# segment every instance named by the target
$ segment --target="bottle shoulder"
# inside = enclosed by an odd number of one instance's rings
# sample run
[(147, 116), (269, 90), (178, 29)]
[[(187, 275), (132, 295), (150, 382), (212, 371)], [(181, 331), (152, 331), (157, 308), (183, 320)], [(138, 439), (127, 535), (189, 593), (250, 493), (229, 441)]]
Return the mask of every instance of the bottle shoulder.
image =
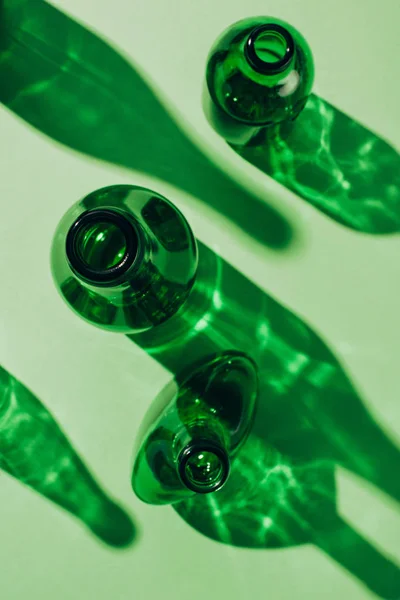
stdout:
[[(206, 82), (211, 101), (239, 123), (244, 123), (254, 126), (269, 126), (294, 117), (304, 107), (304, 99), (308, 97), (311, 91), (314, 75), (312, 53), (306, 41), (298, 31), (282, 21), (265, 17), (240, 21), (224, 32), (214, 45), (209, 54), (206, 72)], [(261, 73), (250, 63), (246, 54), (246, 50), (250, 33), (268, 25), (284, 30), (293, 42), (293, 57), (282, 71)]]

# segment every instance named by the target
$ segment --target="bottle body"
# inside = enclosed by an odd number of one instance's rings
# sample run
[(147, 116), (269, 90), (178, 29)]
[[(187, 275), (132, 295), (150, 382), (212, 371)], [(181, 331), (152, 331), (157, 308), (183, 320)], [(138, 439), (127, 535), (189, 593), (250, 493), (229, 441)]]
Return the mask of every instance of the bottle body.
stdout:
[(305, 39), (295, 28), (280, 20), (268, 17), (255, 17), (237, 22), (222, 33), (213, 46), (208, 57), (203, 95), (203, 104), (206, 115), (213, 128), (230, 143), (236, 145), (251, 144), (262, 130), (274, 129), (294, 120), (305, 106), (313, 84), (314, 68), (311, 51)]
[(149, 190), (135, 186), (118, 185), (95, 191), (71, 207), (61, 220), (54, 235), (51, 253), (51, 267), (54, 281), (66, 303), (84, 319), (102, 328), (123, 333), (136, 333), (145, 331), (166, 321), (181, 308), (189, 294), (194, 282), (197, 266), (197, 245), (191, 229), (180, 211), (165, 198)]
[(146, 503), (165, 504), (176, 502), (197, 493), (209, 493), (222, 487), (229, 475), (230, 464), (249, 433), (253, 420), (258, 390), (257, 372), (253, 361), (242, 353), (228, 351), (203, 360), (180, 374), (156, 399), (145, 418), (138, 439), (138, 446), (132, 474), (132, 486), (137, 496)]

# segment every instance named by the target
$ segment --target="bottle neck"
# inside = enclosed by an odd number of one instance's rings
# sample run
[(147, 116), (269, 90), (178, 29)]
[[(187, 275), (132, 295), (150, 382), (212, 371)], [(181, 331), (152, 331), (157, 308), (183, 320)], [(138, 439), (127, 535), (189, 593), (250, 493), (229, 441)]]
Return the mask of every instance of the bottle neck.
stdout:
[(95, 209), (87, 211), (78, 217), (69, 229), (66, 240), (66, 254), (69, 265), (75, 276), (84, 287), (95, 290), (105, 296), (118, 290), (135, 287), (140, 291), (148, 284), (147, 277), (151, 260), (151, 241), (141, 225), (129, 215), (123, 211), (112, 209)]
[(197, 419), (185, 426), (176, 439), (174, 445), (178, 475), (181, 481), (186, 488), (197, 493), (209, 493), (220, 489), (229, 477), (230, 465), (228, 441), (229, 437), (222, 424), (211, 417)]
[(244, 43), (244, 56), (249, 66), (260, 75), (273, 77), (277, 75), (282, 75), (290, 68), (293, 62), (295, 53), (295, 44), (292, 36), (286, 28), (274, 23), (269, 23), (255, 28), (249, 34)]

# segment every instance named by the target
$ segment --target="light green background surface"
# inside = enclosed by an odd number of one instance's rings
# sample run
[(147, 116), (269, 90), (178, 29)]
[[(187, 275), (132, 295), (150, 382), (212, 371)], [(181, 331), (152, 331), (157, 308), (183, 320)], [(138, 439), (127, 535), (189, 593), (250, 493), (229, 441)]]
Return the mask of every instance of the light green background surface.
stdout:
[[(36, 599), (81, 600), (226, 599), (366, 600), (375, 596), (311, 545), (283, 550), (242, 550), (219, 545), (192, 530), (171, 508), (145, 506), (134, 497), (129, 483), (134, 437), (149, 403), (169, 377), (165, 370), (123, 336), (104, 333), (78, 320), (61, 302), (51, 280), (48, 255), (52, 234), (61, 215), (73, 202), (94, 189), (116, 183), (144, 184), (166, 195), (184, 211), (197, 236), (272, 295), (311, 324), (341, 360), (375, 418), (400, 441), (399, 316), (399, 237), (368, 237), (341, 227), (241, 160), (209, 128), (202, 113), (200, 99), (205, 60), (209, 47), (223, 28), (242, 17), (268, 13), (293, 23), (306, 37), (316, 55), (316, 92), (400, 148), (398, 59), (400, 15), (399, 0), (351, 2), (347, 0), (281, 0), (277, 3), (231, 0), (151, 0), (141, 1), (67, 0), (56, 5), (102, 35), (142, 68), (187, 124), (190, 135), (233, 176), (261, 194), (269, 204), (279, 209), (294, 227), (298, 241), (286, 252), (264, 249), (207, 206), (164, 183), (88, 159), (51, 142), (4, 109), (0, 108), (0, 258), (0, 363), (34, 391), (60, 423), (100, 481), (132, 512), (140, 526), (142, 536), (135, 548), (123, 552), (108, 550), (67, 514), (7, 476), (0, 473), (0, 597), (5, 600)], [(338, 473), (340, 513), (363, 534), (400, 563), (400, 521), (398, 507), (374, 489), (343, 471)]]

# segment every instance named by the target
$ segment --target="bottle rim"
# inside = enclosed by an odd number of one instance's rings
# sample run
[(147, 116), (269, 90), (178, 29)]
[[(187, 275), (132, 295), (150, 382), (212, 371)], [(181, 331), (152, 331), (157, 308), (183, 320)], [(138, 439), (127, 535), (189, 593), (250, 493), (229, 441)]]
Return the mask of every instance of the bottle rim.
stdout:
[[(112, 285), (117, 283), (135, 263), (139, 253), (140, 245), (140, 236), (138, 230), (131, 221), (122, 212), (112, 209), (101, 209), (89, 209), (78, 217), (71, 226), (67, 234), (65, 248), (67, 260), (72, 271), (80, 278), (89, 283), (97, 285)], [(83, 258), (78, 246), (80, 237), (83, 231), (99, 222), (105, 222), (116, 226), (124, 237), (125, 245), (124, 256), (114, 265), (105, 269), (100, 269), (92, 268)]]
[[(200, 494), (210, 493), (219, 490), (226, 482), (230, 473), (230, 462), (229, 457), (223, 447), (213, 441), (205, 439), (198, 439), (192, 441), (186, 446), (181, 451), (178, 458), (178, 474), (183, 484), (190, 490)], [(208, 452), (216, 456), (220, 463), (220, 472), (217, 479), (212, 484), (197, 484), (188, 476), (187, 471), (188, 462), (197, 454), (202, 452)]]
[[(260, 25), (251, 31), (245, 43), (244, 51), (246, 60), (254, 70), (261, 74), (268, 75), (273, 75), (282, 72), (289, 64), (294, 56), (295, 46), (294, 39), (287, 29), (280, 25), (273, 23)], [(275, 32), (282, 36), (286, 44), (286, 48), (284, 56), (280, 59), (274, 62), (268, 62), (261, 59), (257, 52), (256, 43), (260, 36), (267, 32)]]

